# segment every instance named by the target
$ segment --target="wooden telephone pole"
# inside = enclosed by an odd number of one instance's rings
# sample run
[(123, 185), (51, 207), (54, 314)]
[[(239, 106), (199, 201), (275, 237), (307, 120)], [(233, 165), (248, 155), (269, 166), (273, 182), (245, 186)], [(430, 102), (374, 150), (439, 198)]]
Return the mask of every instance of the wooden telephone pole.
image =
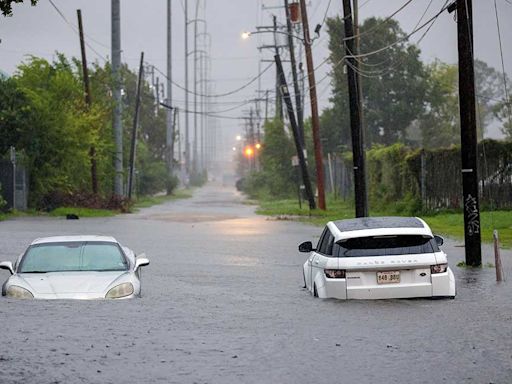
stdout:
[(298, 160), (302, 175), (302, 179), (305, 186), (305, 190), (309, 203), (310, 210), (316, 208), (315, 200), (311, 186), (311, 183), (302, 145), (300, 139), (300, 135), (299, 130), (295, 116), (291, 99), (280, 57), (279, 55), (275, 55), (275, 59), (277, 70), (279, 77), (279, 89), (284, 101), (285, 102), (296, 148)]
[(464, 215), (465, 248), (466, 265), (481, 266), (481, 247), (480, 218), (477, 169), (478, 165), (477, 148), (477, 137), (475, 103), (475, 92), (473, 46), (472, 4), (472, 0), (457, 0), (457, 9), (458, 50), (459, 62), (459, 93), (461, 136), (461, 149)]
[(128, 189), (127, 194), (129, 199), (131, 199), (134, 179), (135, 177), (135, 163), (136, 153), (137, 131), (139, 121), (140, 103), (142, 88), (144, 65), (144, 52), (141, 52), (139, 71), (136, 94), (136, 100), (134, 118), (133, 123), (131, 143), (130, 162), (130, 169), (128, 183)]
[[(79, 34), (81, 50), (82, 63), (83, 77), (84, 87), (85, 101), (88, 109), (90, 109), (92, 104), (90, 87), (86, 56), (83, 28), (81, 11), (79, 8), (77, 11)], [(91, 166), (91, 176), (92, 190), (94, 194), (98, 193), (97, 165), (96, 158), (96, 151), (94, 145), (90, 145), (89, 154)]]
[(318, 207), (324, 211), (326, 208), (324, 185), (324, 174), (322, 149), (319, 128), (320, 130), (320, 125), (316, 87), (316, 82), (315, 78), (313, 61), (311, 49), (311, 44), (306, 5), (305, 0), (300, 0), (300, 6), (302, 19), (305, 51), (307, 66), (311, 105), (313, 139), (315, 154), (315, 158), (318, 194)]
[(296, 110), (297, 116), (297, 121), (299, 129), (301, 143), (304, 148), (305, 145), (304, 134), (303, 115), (301, 93), (299, 86), (298, 79), (296, 63), (294, 44), (293, 39), (293, 32), (290, 13), (289, 4), (289, 0), (284, 0), (285, 12), (286, 18), (288, 46), (289, 50), (292, 73), (294, 87), (295, 99)]
[(355, 195), (356, 217), (368, 217), (368, 211), (365, 164), (364, 143), (364, 139), (362, 125), (362, 105), (358, 74), (355, 69), (357, 69), (357, 61), (353, 56), (357, 54), (356, 48), (354, 42), (353, 18), (350, 0), (343, 0), (344, 23), (345, 35), (345, 43), (347, 59), (347, 70), (349, 94), (350, 114), (352, 143)]

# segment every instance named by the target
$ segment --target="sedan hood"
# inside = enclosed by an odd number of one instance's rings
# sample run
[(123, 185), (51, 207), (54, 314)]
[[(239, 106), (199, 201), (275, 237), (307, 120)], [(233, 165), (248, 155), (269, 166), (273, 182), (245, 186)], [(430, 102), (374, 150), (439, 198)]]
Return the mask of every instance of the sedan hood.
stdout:
[(80, 294), (103, 294), (112, 283), (127, 272), (125, 271), (112, 271), (104, 272), (89, 271), (85, 272), (57, 272), (25, 274), (19, 274), (18, 277), (26, 282), (37, 299), (37, 295), (46, 295), (51, 294), (55, 295)]

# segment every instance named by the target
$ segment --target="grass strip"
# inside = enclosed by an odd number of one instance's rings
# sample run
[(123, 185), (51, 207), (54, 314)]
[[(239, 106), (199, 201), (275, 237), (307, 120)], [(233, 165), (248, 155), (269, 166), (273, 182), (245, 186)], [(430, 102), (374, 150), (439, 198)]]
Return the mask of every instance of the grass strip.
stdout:
[[(354, 208), (350, 201), (327, 199), (327, 211), (317, 210), (309, 210), (307, 202), (302, 204), (302, 208), (299, 208), (297, 199), (284, 199), (282, 200), (260, 200), (256, 213), (269, 216), (276, 216), (280, 219), (302, 221), (318, 225), (324, 225), (329, 221), (345, 219), (354, 217)], [(481, 231), (482, 241), (486, 243), (493, 243), (493, 229), (498, 230), (502, 248), (512, 248), (512, 211), (481, 211)], [(426, 214), (421, 216), (429, 225), (435, 233), (459, 240), (464, 240), (464, 221), (462, 212), (442, 212), (434, 214)], [(370, 209), (371, 216), (401, 216), (405, 215), (389, 209), (381, 208)]]

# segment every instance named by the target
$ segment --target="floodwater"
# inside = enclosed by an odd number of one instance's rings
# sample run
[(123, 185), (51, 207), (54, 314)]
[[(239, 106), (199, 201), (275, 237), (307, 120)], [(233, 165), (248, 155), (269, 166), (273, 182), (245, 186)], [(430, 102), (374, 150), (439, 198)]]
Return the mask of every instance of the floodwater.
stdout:
[[(464, 258), (464, 249), (448, 239), (444, 247), (457, 280), (458, 294), (455, 300), (423, 300), (342, 301), (316, 299), (303, 289), (301, 267), (306, 255), (297, 253), (297, 244), (306, 240), (317, 240), (322, 229), (301, 223), (271, 220), (254, 214), (254, 207), (243, 204), (243, 199), (231, 188), (209, 186), (196, 192), (193, 198), (145, 209), (135, 214), (69, 221), (52, 218), (20, 218), (0, 223), (2, 260), (14, 260), (35, 237), (62, 234), (94, 234), (111, 235), (138, 253), (145, 252), (152, 264), (143, 271), (143, 298), (121, 301), (22, 301), (0, 298), (0, 383), (313, 383), (512, 383), (512, 284), (508, 281), (497, 285), (494, 269), (468, 270), (454, 266)], [(502, 253), (507, 276), (512, 280), (512, 251)], [(484, 247), (484, 263), (493, 262), (491, 247)], [(1, 282), (8, 277), (7, 271), (0, 271)]]

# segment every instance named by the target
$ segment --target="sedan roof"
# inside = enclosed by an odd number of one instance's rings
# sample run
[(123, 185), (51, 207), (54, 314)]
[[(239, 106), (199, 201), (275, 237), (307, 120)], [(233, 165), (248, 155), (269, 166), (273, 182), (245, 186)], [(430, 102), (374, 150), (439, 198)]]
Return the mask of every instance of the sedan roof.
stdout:
[(370, 217), (341, 220), (328, 223), (328, 225), (335, 238), (336, 242), (350, 238), (360, 237), (395, 235), (417, 235), (433, 237), (432, 233), (428, 225), (422, 219), (415, 217), (391, 217)]
[(40, 238), (34, 240), (31, 245), (47, 243), (52, 243), (73, 242), (107, 242), (118, 243), (116, 239), (110, 236), (85, 235), (77, 235), (75, 236), (56, 236)]

